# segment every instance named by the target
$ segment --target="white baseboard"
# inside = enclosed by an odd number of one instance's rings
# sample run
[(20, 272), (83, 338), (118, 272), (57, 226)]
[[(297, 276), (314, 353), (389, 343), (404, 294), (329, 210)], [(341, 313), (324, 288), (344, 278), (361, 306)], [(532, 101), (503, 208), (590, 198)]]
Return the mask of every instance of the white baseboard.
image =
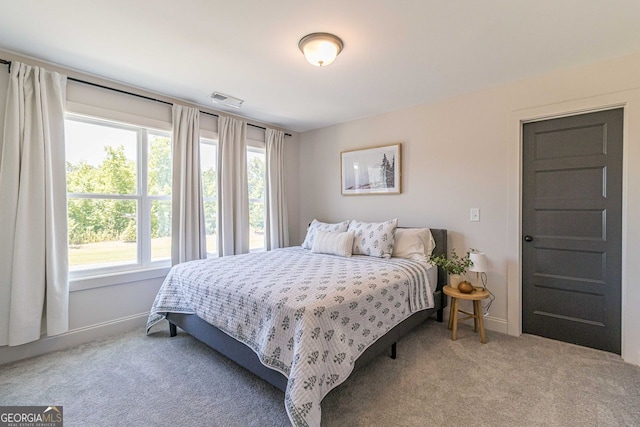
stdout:
[(12, 347), (6, 346), (0, 347), (0, 365), (65, 349), (89, 342), (138, 329), (143, 333), (149, 313), (146, 312), (80, 328), (75, 329), (59, 335), (50, 337), (46, 337), (34, 342), (18, 346)]
[(485, 316), (484, 321), (486, 330), (489, 330), (505, 334), (507, 334), (507, 323), (506, 319), (503, 319), (490, 316)]
[[(486, 330), (507, 334), (507, 320), (490, 316), (484, 316), (484, 325)], [(449, 315), (449, 306), (444, 311), (444, 322), (448, 321)], [(463, 323), (467, 322), (466, 324), (472, 325), (472, 319), (469, 319), (462, 322)]]

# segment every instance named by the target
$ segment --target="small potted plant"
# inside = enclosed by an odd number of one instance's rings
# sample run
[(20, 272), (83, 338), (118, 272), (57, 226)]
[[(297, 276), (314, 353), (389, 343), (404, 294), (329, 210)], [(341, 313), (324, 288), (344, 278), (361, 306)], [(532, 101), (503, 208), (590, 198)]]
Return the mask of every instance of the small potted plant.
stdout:
[(458, 285), (461, 280), (461, 275), (465, 273), (468, 267), (472, 266), (472, 262), (470, 259), (470, 254), (471, 250), (467, 252), (465, 256), (461, 258), (456, 252), (455, 249), (452, 249), (451, 256), (447, 258), (445, 254), (441, 254), (437, 256), (431, 255), (429, 261), (433, 264), (443, 269), (449, 276), (449, 286), (457, 289)]

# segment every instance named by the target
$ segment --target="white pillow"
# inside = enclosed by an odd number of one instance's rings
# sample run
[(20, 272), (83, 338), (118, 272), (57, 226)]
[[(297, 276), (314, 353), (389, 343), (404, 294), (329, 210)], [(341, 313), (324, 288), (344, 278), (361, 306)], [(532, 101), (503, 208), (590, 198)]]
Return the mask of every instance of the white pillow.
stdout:
[(415, 228), (407, 229), (399, 228), (396, 229), (392, 256), (416, 260), (428, 260), (435, 247), (435, 242), (429, 228)]
[(351, 257), (354, 237), (354, 231), (340, 232), (330, 232), (319, 230), (316, 233), (315, 238), (311, 252), (314, 253), (318, 253), (336, 255), (344, 257)]
[(306, 249), (312, 249), (316, 233), (318, 230), (332, 232), (343, 232), (347, 231), (350, 221), (348, 220), (338, 223), (333, 224), (320, 222), (314, 219), (308, 228), (306, 236), (304, 241), (301, 246)]
[(390, 258), (394, 244), (394, 237), (397, 226), (397, 219), (394, 219), (380, 223), (367, 223), (354, 220), (350, 223), (348, 230), (355, 232), (353, 248), (353, 254), (368, 255), (368, 256)]

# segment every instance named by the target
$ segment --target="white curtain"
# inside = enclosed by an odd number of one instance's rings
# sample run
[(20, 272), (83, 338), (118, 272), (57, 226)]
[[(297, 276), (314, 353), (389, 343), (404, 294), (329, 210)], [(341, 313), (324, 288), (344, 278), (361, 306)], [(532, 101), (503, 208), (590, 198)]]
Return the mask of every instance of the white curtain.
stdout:
[(219, 147), (218, 153), (218, 255), (222, 256), (240, 254), (249, 252), (249, 227), (248, 188), (246, 162), (246, 123), (229, 117), (220, 116), (218, 120)]
[(174, 104), (172, 112), (173, 118), (173, 126), (172, 155), (173, 159), (172, 184), (172, 265), (188, 261), (206, 258), (206, 234), (200, 169), (199, 110)]
[(68, 250), (64, 123), (67, 76), (13, 61), (11, 71), (0, 153), (0, 345), (18, 345), (38, 340), (43, 332), (50, 336), (68, 331)]
[(285, 162), (284, 149), (284, 132), (272, 129), (266, 129), (266, 177), (265, 188), (266, 232), (266, 240), (267, 250), (279, 248), (288, 246), (289, 242), (288, 225), (288, 217), (286, 201), (284, 167)]

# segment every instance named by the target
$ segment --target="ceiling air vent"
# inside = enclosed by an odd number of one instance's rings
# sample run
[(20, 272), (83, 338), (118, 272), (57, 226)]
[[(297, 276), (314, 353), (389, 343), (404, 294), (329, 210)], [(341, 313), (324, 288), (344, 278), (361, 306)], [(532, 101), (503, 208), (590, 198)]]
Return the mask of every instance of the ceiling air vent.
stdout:
[(213, 102), (225, 105), (231, 107), (236, 108), (240, 108), (244, 101), (238, 98), (237, 98), (217, 92), (213, 92), (210, 96)]

